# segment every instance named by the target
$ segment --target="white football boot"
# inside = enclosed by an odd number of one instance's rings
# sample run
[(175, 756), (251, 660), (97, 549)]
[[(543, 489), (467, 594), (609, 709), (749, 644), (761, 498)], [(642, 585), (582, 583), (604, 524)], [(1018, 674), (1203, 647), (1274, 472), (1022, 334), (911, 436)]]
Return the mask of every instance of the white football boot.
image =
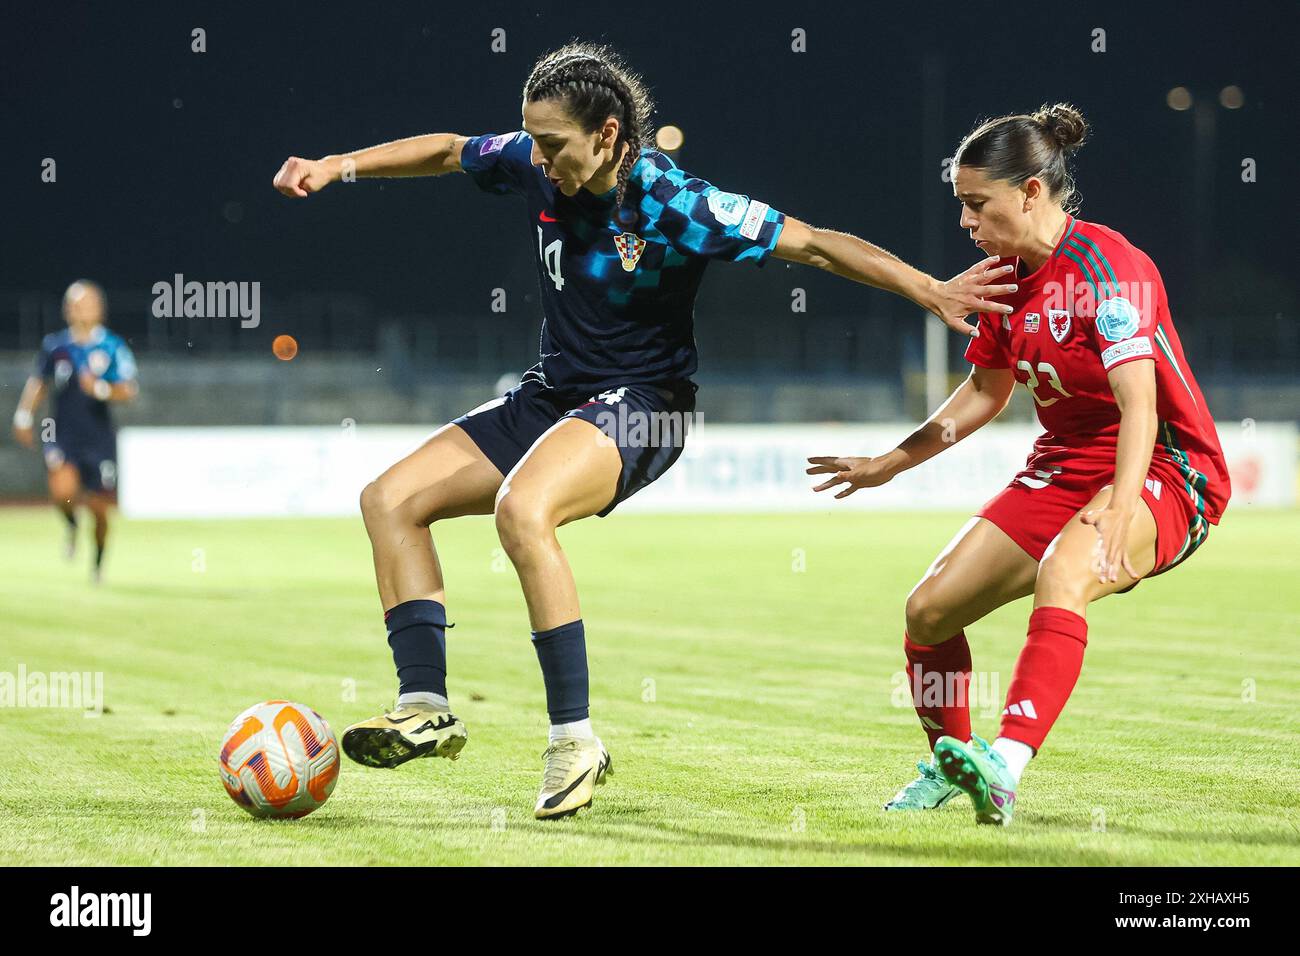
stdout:
[(545, 761), (543, 781), (535, 808), (535, 817), (539, 819), (556, 819), (576, 814), (578, 810), (590, 806), (595, 786), (604, 784), (606, 776), (612, 773), (612, 763), (609, 753), (599, 738), (560, 737), (550, 742), (543, 755)]
[(414, 758), (436, 756), (455, 760), (467, 741), (467, 731), (464, 725), (454, 714), (420, 705), (399, 707), (388, 713), (354, 724), (345, 730), (341, 741), (342, 749), (353, 760), (369, 767), (392, 768)]

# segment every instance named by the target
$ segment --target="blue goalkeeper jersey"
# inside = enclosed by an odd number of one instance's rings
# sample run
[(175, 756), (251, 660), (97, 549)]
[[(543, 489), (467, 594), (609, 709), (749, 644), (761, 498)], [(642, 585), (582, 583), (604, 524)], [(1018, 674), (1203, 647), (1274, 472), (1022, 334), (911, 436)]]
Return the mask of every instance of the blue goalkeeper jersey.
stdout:
[(119, 336), (99, 325), (85, 343), (75, 341), (70, 330), (63, 330), (44, 336), (33, 373), (50, 386), (55, 428), (54, 442), (68, 449), (98, 447), (113, 440), (113, 425), (108, 402), (100, 401), (84, 392), (79, 383), (80, 374), (87, 370), (110, 384), (136, 379), (136, 365), (131, 350)]
[(626, 199), (615, 217), (615, 189), (599, 197), (583, 188), (573, 197), (564, 196), (531, 161), (533, 140), (525, 131), (471, 137), (463, 148), (461, 166), (481, 189), (497, 195), (516, 194), (526, 198), (530, 237), (536, 257), (543, 315), (539, 362), (523, 376), (551, 388), (588, 394), (628, 384), (665, 384), (689, 380), (698, 367), (693, 328), (694, 301), (709, 259), (763, 263), (775, 247), (786, 216), (748, 196), (726, 192), (681, 170), (664, 153), (645, 147), (629, 175)]

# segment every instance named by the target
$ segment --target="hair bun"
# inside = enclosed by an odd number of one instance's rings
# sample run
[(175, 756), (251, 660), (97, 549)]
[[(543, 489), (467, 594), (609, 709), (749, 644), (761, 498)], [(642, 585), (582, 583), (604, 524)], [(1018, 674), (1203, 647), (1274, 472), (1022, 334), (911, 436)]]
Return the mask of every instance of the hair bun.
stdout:
[(1089, 131), (1088, 125), (1081, 112), (1071, 104), (1058, 103), (1053, 105), (1041, 107), (1032, 117), (1059, 145), (1064, 151), (1071, 152), (1083, 144)]

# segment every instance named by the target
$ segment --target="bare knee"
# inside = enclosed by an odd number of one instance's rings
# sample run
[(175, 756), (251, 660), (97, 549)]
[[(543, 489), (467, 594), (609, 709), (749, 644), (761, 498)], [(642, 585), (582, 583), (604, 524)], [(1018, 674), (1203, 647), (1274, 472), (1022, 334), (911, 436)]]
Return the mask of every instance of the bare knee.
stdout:
[(382, 476), (371, 482), (361, 490), (361, 517), (370, 536), (384, 528), (392, 528), (396, 525), (408, 525), (412, 527), (420, 523), (405, 513), (404, 502), (393, 492)]
[(359, 500), (360, 508), (363, 518), (368, 526), (387, 517), (389, 509), (383, 487), (379, 478), (370, 482), (362, 489)]
[(360, 509), (364, 520), (368, 528), (378, 528), (396, 525), (415, 527), (426, 527), (434, 520), (432, 516), (415, 515), (410, 508), (408, 500), (399, 495), (383, 475), (365, 485), (360, 496)]
[(933, 587), (929, 586), (929, 578), (916, 586), (908, 597), (905, 610), (907, 633), (910, 640), (917, 644), (930, 645), (941, 643), (953, 635), (956, 631), (948, 625), (948, 610), (938, 598)]
[(530, 549), (553, 538), (555, 526), (539, 502), (515, 491), (509, 491), (498, 498), (495, 510), (495, 519), (498, 535), (503, 548), (513, 562), (525, 558)]
[(52, 499), (59, 502), (70, 504), (74, 502), (80, 493), (79, 480), (75, 470), (65, 466), (49, 473), (49, 488)]
[(1069, 552), (1053, 548), (1045, 557), (1039, 566), (1035, 584), (1036, 604), (1058, 607), (1075, 608), (1086, 606), (1090, 598), (1089, 594), (1091, 579), (1084, 568), (1080, 569), (1078, 560), (1070, 560)]

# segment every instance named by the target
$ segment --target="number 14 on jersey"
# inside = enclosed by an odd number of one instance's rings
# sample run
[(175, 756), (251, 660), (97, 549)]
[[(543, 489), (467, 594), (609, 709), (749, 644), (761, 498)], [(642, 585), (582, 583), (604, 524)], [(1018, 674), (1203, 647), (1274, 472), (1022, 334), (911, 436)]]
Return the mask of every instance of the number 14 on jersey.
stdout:
[(543, 247), (544, 240), (542, 228), (538, 225), (537, 230), (539, 249), (539, 258), (552, 281), (557, 292), (562, 289), (565, 281), (561, 274), (562, 239), (556, 239)]

